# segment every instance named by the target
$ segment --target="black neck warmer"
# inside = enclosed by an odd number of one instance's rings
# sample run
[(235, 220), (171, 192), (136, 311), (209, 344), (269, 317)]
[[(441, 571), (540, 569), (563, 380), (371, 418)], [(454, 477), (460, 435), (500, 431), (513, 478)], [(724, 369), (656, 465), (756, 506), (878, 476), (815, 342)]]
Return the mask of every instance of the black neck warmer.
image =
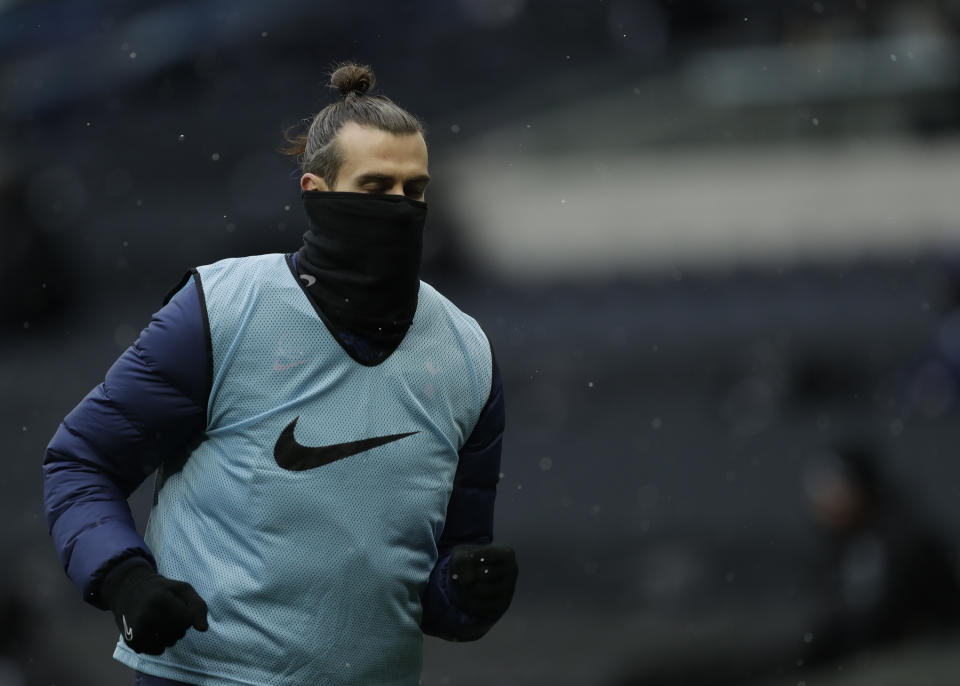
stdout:
[(332, 327), (359, 337), (383, 350), (382, 360), (398, 346), (412, 322), (417, 305), (423, 234), (427, 204), (403, 196), (345, 192), (303, 191), (302, 198), (311, 228), (303, 235), (304, 243), (297, 255), (297, 267), (308, 291)]

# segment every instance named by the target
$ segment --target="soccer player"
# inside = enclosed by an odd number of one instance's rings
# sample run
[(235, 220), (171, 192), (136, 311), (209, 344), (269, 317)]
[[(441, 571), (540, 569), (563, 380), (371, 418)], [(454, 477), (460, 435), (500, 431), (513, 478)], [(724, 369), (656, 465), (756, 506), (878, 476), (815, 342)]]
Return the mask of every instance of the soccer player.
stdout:
[[(113, 612), (121, 635), (113, 657), (137, 671), (137, 683), (147, 685), (414, 685), (420, 678), (423, 633), (455, 641), (481, 638), (508, 608), (518, 569), (512, 548), (492, 543), (492, 521), (504, 423), (503, 390), (490, 345), (479, 325), (419, 277), (428, 175), (427, 150), (419, 120), (384, 96), (366, 94), (375, 80), (370, 68), (351, 64), (337, 68), (330, 80), (343, 96), (319, 112), (291, 150), (301, 165), (302, 198), (310, 226), (298, 251), (227, 259), (190, 270), (98, 386), (66, 416), (47, 448), (43, 471), (47, 521), (63, 565), (87, 602)], [(145, 538), (138, 536), (126, 499), (155, 469), (159, 474)]]

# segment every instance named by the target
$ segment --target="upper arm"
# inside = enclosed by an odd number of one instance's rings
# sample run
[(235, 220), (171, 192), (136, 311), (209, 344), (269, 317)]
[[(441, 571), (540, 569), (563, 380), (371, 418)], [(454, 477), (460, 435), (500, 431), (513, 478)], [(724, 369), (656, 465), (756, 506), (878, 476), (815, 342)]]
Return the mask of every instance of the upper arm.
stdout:
[(447, 513), (444, 529), (438, 544), (439, 550), (445, 550), (459, 543), (489, 543), (493, 536), (493, 515), (496, 490), (500, 472), (502, 442), (505, 425), (505, 409), (503, 387), (499, 368), (494, 357), (492, 361), (491, 385), (487, 400), (474, 428), (459, 454), (459, 460)]
[(209, 386), (207, 371), (208, 334), (198, 288), (192, 282), (179, 289), (153, 317), (140, 336), (107, 371), (103, 382), (93, 389), (64, 419), (49, 444), (43, 464), (45, 506), (48, 525), (65, 568), (80, 588), (88, 588), (107, 562), (134, 550), (145, 551), (145, 547), (137, 534), (125, 500), (162, 461), (185, 450), (204, 430)]
[(188, 283), (154, 314), (149, 324), (108, 370), (102, 383), (91, 391), (66, 417), (51, 446), (54, 451), (72, 448), (75, 457), (92, 462), (109, 474), (128, 495), (157, 467), (163, 456), (204, 429), (209, 385), (206, 370), (206, 333), (197, 292), (192, 283)]

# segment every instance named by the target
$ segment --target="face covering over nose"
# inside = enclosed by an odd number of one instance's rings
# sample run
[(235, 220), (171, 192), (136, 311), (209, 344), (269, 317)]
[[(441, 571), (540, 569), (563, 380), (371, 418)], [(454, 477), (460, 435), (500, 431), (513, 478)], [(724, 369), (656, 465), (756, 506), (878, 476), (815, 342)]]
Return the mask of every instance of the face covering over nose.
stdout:
[(427, 204), (403, 196), (345, 192), (303, 191), (302, 198), (311, 228), (304, 235), (304, 244), (296, 256), (299, 274), (315, 277), (307, 289), (332, 327), (360, 337), (382, 349), (384, 359), (399, 344), (412, 322), (417, 305), (423, 236)]

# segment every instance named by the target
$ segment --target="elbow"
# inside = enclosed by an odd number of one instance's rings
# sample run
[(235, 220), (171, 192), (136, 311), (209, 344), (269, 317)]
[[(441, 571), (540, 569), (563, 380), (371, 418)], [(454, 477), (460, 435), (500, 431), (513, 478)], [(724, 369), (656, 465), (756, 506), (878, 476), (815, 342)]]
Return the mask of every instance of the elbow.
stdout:
[(52, 533), (53, 528), (60, 516), (67, 508), (67, 504), (61, 485), (67, 478), (67, 473), (76, 464), (68, 455), (57, 450), (55, 446), (57, 440), (56, 435), (46, 448), (41, 468), (42, 470), (44, 511), (48, 528), (48, 532)]

